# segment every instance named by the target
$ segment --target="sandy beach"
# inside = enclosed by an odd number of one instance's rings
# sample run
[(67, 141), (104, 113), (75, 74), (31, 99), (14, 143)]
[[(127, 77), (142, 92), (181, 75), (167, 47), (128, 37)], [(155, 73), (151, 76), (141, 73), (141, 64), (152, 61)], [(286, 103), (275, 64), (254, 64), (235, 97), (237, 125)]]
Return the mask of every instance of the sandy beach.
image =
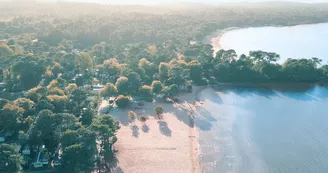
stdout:
[(220, 44), (220, 39), (222, 36), (224, 34), (229, 31), (236, 29), (238, 28), (235, 27), (231, 27), (229, 28), (218, 30), (207, 36), (205, 38), (203, 41), (204, 44), (209, 44), (213, 46), (213, 51), (214, 49), (213, 56), (215, 56), (218, 51), (222, 48)]
[[(199, 150), (198, 131), (194, 124), (194, 117), (197, 113), (195, 105), (200, 105), (195, 101), (197, 93), (199, 89), (195, 87), (193, 93), (180, 94), (178, 103), (146, 103), (142, 106), (137, 106), (124, 110), (115, 111), (111, 113), (121, 124), (121, 129), (117, 132), (118, 141), (115, 145), (115, 149), (117, 150), (117, 164), (112, 172), (123, 173), (196, 173), (201, 172), (199, 164)], [(135, 122), (131, 122), (128, 117), (128, 112), (132, 110), (137, 113), (138, 117), (144, 116), (149, 119), (144, 123), (137, 120)], [(161, 105), (164, 109), (163, 119), (158, 119), (153, 109), (157, 105)]]

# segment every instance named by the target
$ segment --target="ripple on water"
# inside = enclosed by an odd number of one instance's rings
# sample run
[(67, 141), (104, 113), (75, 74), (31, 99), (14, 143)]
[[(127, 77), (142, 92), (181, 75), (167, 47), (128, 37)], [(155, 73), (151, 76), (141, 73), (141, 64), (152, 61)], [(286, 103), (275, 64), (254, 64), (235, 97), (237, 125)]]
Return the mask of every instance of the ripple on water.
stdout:
[[(209, 121), (211, 124), (211, 129), (207, 131), (200, 130), (200, 150), (201, 152), (200, 161), (203, 173), (295, 173), (325, 173), (328, 169), (328, 116), (326, 108), (328, 104), (328, 89), (317, 87), (306, 91), (288, 92), (275, 91), (263, 95), (263, 91), (252, 90), (235, 88), (231, 90), (226, 90), (215, 95), (213, 90), (207, 90), (203, 96), (204, 106), (213, 121)], [(206, 100), (206, 95), (210, 94), (212, 98)], [(217, 99), (221, 102), (216, 103)]]

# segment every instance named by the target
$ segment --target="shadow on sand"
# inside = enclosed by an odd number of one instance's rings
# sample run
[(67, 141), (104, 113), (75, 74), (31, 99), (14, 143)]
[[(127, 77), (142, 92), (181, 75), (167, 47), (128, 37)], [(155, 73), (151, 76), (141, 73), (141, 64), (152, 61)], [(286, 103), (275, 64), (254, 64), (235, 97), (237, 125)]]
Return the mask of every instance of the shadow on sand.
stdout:
[(117, 167), (115, 168), (110, 172), (113, 173), (123, 173), (125, 172), (121, 169), (123, 168)]
[(137, 125), (133, 125), (132, 127), (131, 125), (132, 135), (132, 136), (138, 138), (139, 136), (139, 127)]
[(145, 124), (142, 126), (142, 130), (144, 133), (148, 133), (149, 131), (149, 126)]
[(159, 129), (161, 133), (162, 134), (166, 136), (171, 136), (172, 135), (172, 131), (171, 130), (168, 126), (167, 122), (163, 121), (158, 121), (159, 127)]

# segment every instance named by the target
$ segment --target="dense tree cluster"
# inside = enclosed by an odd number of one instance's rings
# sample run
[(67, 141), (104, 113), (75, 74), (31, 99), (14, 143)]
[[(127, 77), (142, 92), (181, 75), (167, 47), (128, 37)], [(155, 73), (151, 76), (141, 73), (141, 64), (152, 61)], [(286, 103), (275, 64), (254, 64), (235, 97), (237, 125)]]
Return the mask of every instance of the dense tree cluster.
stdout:
[[(24, 136), (24, 141), (22, 144), (28, 143), (32, 149), (44, 145), (52, 156), (60, 150), (62, 151), (62, 166), (60, 169), (66, 172), (83, 172), (94, 169), (95, 165), (94, 163), (103, 161), (108, 162), (112, 160), (114, 156), (113, 145), (117, 140), (115, 134), (119, 127), (117, 122), (109, 115), (104, 115), (96, 116), (93, 106), (91, 106), (92, 100), (88, 99), (89, 91), (78, 87), (72, 83), (68, 84), (65, 80), (62, 84), (55, 79), (47, 86), (39, 86), (31, 89), (24, 93), (24, 97), (11, 101), (0, 98), (0, 132), (17, 136), (20, 140)], [(20, 155), (11, 150), (10, 146), (0, 145), (1, 151), (7, 153), (0, 153), (3, 162), (8, 162), (9, 167), (1, 167), (7, 169), (2, 172), (19, 172), (22, 163)], [(103, 141), (98, 150), (96, 141)]]

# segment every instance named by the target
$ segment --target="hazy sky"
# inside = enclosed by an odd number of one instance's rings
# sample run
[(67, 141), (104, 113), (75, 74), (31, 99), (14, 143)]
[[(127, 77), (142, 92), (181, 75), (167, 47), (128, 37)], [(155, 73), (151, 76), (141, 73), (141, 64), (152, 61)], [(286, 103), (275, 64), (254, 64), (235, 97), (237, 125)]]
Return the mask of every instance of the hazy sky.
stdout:
[[(39, 0), (42, 1), (65, 1), (84, 2), (95, 2), (100, 3), (119, 4), (153, 4), (172, 3), (180, 3), (185, 2), (198, 3), (215, 4), (225, 2), (250, 2), (269, 1), (275, 1), (273, 0)], [(328, 2), (328, 0), (276, 0), (279, 1), (285, 1), (304, 2), (310, 3), (319, 2)]]

